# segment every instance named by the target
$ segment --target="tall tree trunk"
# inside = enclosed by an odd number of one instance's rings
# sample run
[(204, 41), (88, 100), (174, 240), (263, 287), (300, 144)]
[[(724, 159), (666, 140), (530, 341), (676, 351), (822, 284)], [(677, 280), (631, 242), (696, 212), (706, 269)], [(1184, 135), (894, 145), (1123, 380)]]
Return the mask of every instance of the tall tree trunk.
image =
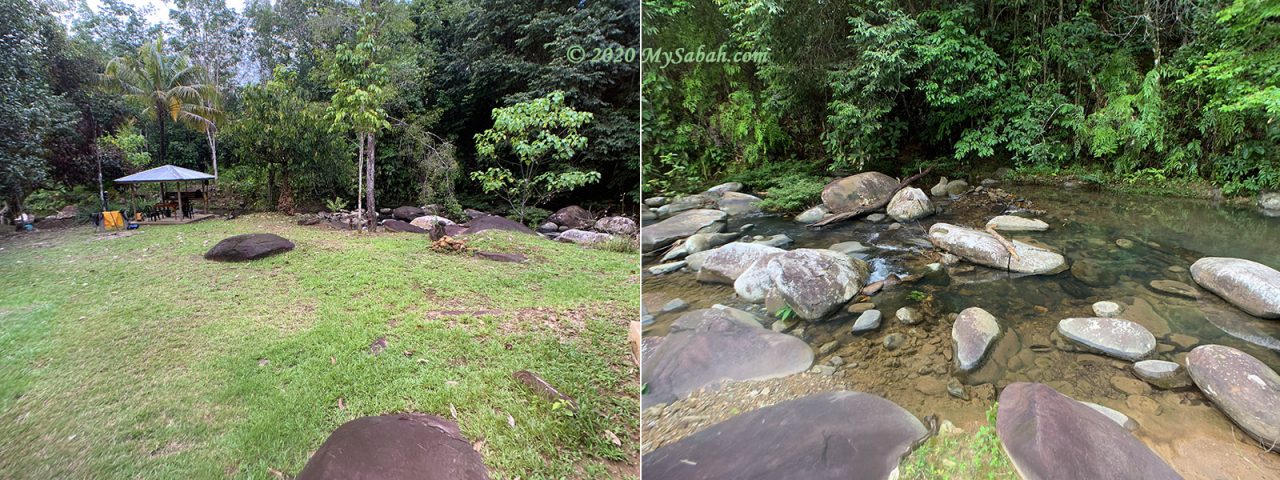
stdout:
[(158, 122), (159, 144), (159, 164), (162, 165), (166, 164), (167, 143), (166, 130), (166, 123), (164, 113), (157, 113)]
[(364, 159), (365, 141), (365, 133), (357, 133), (358, 142), (357, 179), (357, 212), (364, 213), (363, 206), (363, 188), (364, 180), (363, 176), (365, 157)]
[(211, 126), (206, 129), (206, 134), (211, 153), (212, 166), (215, 186), (216, 186), (218, 178), (217, 144), (216, 143), (216, 127)]
[(368, 144), (366, 151), (367, 159), (366, 172), (366, 184), (365, 188), (367, 212), (366, 214), (368, 219), (370, 232), (375, 229), (377, 220), (377, 214), (374, 191), (375, 185), (375, 164), (376, 142), (375, 137), (373, 133), (368, 133), (366, 137)]
[(289, 163), (285, 162), (281, 164), (281, 182), (279, 199), (277, 203), (277, 209), (281, 212), (290, 215), (296, 214), (290, 179)]

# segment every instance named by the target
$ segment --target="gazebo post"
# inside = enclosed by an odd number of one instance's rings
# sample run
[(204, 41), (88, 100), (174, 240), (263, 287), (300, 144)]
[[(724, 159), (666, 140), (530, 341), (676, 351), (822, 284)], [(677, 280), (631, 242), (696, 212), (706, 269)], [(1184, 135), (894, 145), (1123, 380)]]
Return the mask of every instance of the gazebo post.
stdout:
[(203, 184), (202, 198), (204, 198), (205, 208), (205, 214), (210, 214), (209, 199), (209, 181), (204, 179)]
[(179, 222), (184, 216), (183, 201), (182, 196), (181, 183), (180, 181), (175, 183), (179, 186), (176, 188), (176, 192), (178, 200), (178, 212)]

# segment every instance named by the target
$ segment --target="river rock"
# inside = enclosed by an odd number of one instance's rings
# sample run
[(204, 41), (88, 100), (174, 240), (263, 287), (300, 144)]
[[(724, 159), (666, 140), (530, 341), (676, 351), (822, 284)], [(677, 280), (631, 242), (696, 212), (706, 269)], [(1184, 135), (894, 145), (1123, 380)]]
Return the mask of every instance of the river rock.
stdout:
[(489, 230), (493, 230), (532, 234), (536, 233), (524, 225), (518, 222), (499, 216), (486, 214), (472, 219), (467, 225), (465, 233), (472, 234)]
[(648, 272), (654, 275), (662, 275), (674, 272), (679, 270), (687, 265), (687, 261), (678, 261), (657, 265), (649, 268)]
[(895, 317), (901, 324), (908, 325), (914, 325), (923, 321), (923, 316), (917, 309), (910, 307), (900, 307), (895, 313)]
[(735, 242), (713, 250), (701, 260), (701, 265), (698, 269), (697, 280), (703, 282), (711, 283), (732, 284), (752, 265), (776, 255), (784, 253), (783, 249), (764, 245), (742, 242)]
[(751, 243), (781, 248), (785, 248), (794, 244), (794, 240), (785, 234), (776, 234), (771, 236), (754, 240)]
[(717, 209), (720, 194), (708, 193), (702, 193), (700, 194), (690, 195), (677, 198), (667, 205), (658, 208), (660, 215), (670, 215), (686, 211), (698, 209)]
[(404, 221), (393, 219), (389, 219), (384, 221), (380, 224), (386, 229), (393, 232), (408, 233), (427, 233), (426, 229), (415, 226), (410, 223)]
[(335, 430), (315, 452), (296, 478), (304, 480), (373, 478), (389, 480), (486, 480), (488, 476), (481, 457), (453, 422), (437, 416), (418, 413), (398, 413), (379, 416), (360, 417), (343, 424)]
[(434, 215), (424, 215), (414, 219), (409, 223), (412, 225), (425, 230), (429, 230), (437, 224), (450, 225), (455, 225), (455, 223), (447, 218)]
[(646, 206), (641, 206), (639, 218), (642, 225), (649, 224), (655, 221), (660, 217), (656, 214), (653, 210)]
[(408, 222), (416, 218), (426, 215), (425, 210), (419, 207), (411, 206), (402, 206), (392, 210), (392, 216), (396, 219)]
[(815, 223), (821, 220), (831, 212), (823, 205), (819, 205), (806, 210), (803, 212), (795, 216), (794, 221), (804, 224), (810, 224)]
[(892, 197), (886, 209), (886, 213), (896, 221), (903, 222), (914, 221), (934, 214), (934, 206), (926, 194), (919, 188), (906, 187), (900, 190)]
[(1123, 311), (1123, 307), (1114, 302), (1108, 301), (1101, 301), (1093, 304), (1092, 309), (1097, 317), (1110, 318), (1119, 316)]
[(658, 196), (653, 197), (648, 197), (644, 199), (643, 204), (648, 207), (657, 208), (665, 205), (669, 203), (670, 199), (668, 197)]
[(758, 204), (763, 200), (759, 198), (748, 194), (734, 192), (723, 192), (717, 202), (718, 208), (732, 216), (736, 217), (752, 215), (762, 213)]
[(995, 317), (983, 309), (976, 307), (971, 307), (961, 311), (953, 323), (952, 338), (954, 343), (955, 359), (958, 369), (965, 372), (970, 372), (980, 367), (987, 353), (1001, 333), (1001, 328)]
[(969, 184), (964, 179), (957, 179), (949, 182), (946, 187), (946, 191), (948, 195), (955, 196), (961, 195), (967, 192), (970, 188)]
[(1136, 422), (1126, 415), (1118, 411), (1105, 406), (1090, 402), (1079, 401), (1080, 403), (1097, 411), (1129, 431), (1136, 430), (1138, 426)]
[(949, 180), (945, 177), (941, 177), (938, 183), (930, 189), (930, 195), (937, 197), (944, 197), (948, 195), (947, 191), (947, 187)]
[(1252, 356), (1234, 348), (1218, 345), (1203, 345), (1192, 350), (1187, 357), (1187, 369), (1195, 384), (1235, 423), (1257, 440), (1267, 446), (1280, 444), (1280, 375)]
[(700, 233), (690, 236), (672, 248), (664, 255), (660, 261), (667, 262), (700, 252), (712, 249), (736, 240), (742, 236), (742, 232), (728, 232), (724, 233)]
[(996, 425), (996, 432), (1016, 471), (1024, 479), (1177, 479), (1182, 479), (1169, 465), (1123, 427), (1105, 415), (1042, 384), (1032, 383), (1013, 383), (1004, 388), (999, 397)]
[(257, 234), (245, 234), (229, 237), (219, 242), (204, 254), (204, 259), (218, 261), (245, 261), (258, 259), (292, 250), (295, 245), (290, 241), (274, 234), (259, 233)]
[(1280, 271), (1257, 262), (1236, 258), (1207, 257), (1198, 260), (1190, 268), (1192, 277), (1196, 283), (1214, 293), (1253, 316), (1272, 319), (1280, 318)]
[(890, 477), (913, 443), (926, 435), (926, 429), (911, 413), (884, 398), (864, 393), (839, 391), (816, 394), (743, 413), (645, 455), (641, 461), (645, 479), (668, 480), (771, 479), (787, 478), (821, 480), (882, 479)]
[(1257, 206), (1265, 210), (1280, 210), (1280, 192), (1264, 192), (1259, 195), (1257, 202)]
[(626, 217), (614, 216), (604, 217), (596, 221), (593, 227), (596, 231), (604, 232), (615, 235), (630, 236), (638, 232), (638, 227), (635, 221)]
[(1145, 360), (1134, 363), (1133, 368), (1136, 376), (1159, 389), (1174, 389), (1187, 387), (1192, 385), (1192, 381), (1179, 364), (1172, 362), (1160, 360)]
[(1060, 335), (1079, 344), (1117, 358), (1134, 361), (1144, 358), (1153, 352), (1156, 344), (1154, 336), (1145, 328), (1134, 322), (1116, 318), (1087, 317), (1089, 318), (1068, 318), (1059, 322), (1057, 330)]
[(1010, 215), (1001, 215), (993, 218), (988, 221), (987, 226), (1000, 231), (1008, 231), (1012, 232), (1019, 231), (1045, 231), (1049, 229), (1049, 225), (1044, 221), (1037, 219), (1031, 219)]
[(862, 209), (888, 199), (898, 187), (899, 182), (893, 178), (878, 172), (865, 172), (836, 180), (825, 186), (821, 195), (823, 203), (831, 213), (842, 213)]
[(734, 281), (735, 292), (744, 299), (754, 302), (763, 301), (769, 294), (775, 294), (798, 316), (807, 320), (819, 320), (842, 306), (857, 294), (867, 280), (869, 272), (865, 263), (834, 251), (814, 249), (797, 249), (776, 255), (766, 260), (755, 262)]
[(709, 188), (705, 191), (708, 193), (715, 193), (738, 192), (744, 188), (744, 184), (737, 182), (727, 182)]
[(856, 241), (849, 241), (845, 242), (842, 242), (831, 245), (828, 249), (834, 251), (846, 254), (852, 256), (869, 253), (875, 251), (875, 247), (868, 246)]
[(1014, 240), (1010, 240), (1018, 254), (1018, 258), (1011, 258), (1004, 245), (988, 233), (973, 229), (944, 223), (937, 223), (930, 227), (928, 239), (937, 247), (959, 256), (971, 262), (997, 269), (1030, 274), (1054, 274), (1067, 270), (1067, 264), (1063, 256), (1055, 252)]
[(615, 236), (605, 233), (601, 233), (575, 229), (571, 229), (560, 233), (556, 238), (557, 241), (567, 243), (573, 243), (581, 245), (588, 245), (612, 240)]
[(1160, 279), (1158, 280), (1152, 280), (1149, 284), (1150, 288), (1156, 291), (1167, 294), (1191, 299), (1195, 299), (1199, 297), (1199, 292), (1193, 287), (1182, 282), (1172, 280)]
[(558, 210), (548, 217), (547, 221), (572, 229), (581, 229), (590, 228), (594, 223), (594, 216), (588, 211), (576, 205), (571, 205)]
[(882, 317), (881, 311), (872, 309), (863, 311), (856, 320), (852, 327), (852, 333), (857, 334), (877, 329), (880, 325)]
[(643, 357), (642, 382), (649, 387), (642, 400), (645, 405), (670, 402), (685, 397), (692, 391), (727, 381), (760, 380), (785, 376), (806, 371), (813, 363), (813, 351), (804, 341), (790, 335), (774, 332), (761, 326), (758, 318), (739, 310), (719, 306), (685, 313), (673, 323), (670, 332), (654, 350)]
[(667, 219), (652, 225), (647, 225), (641, 229), (641, 245), (642, 251), (647, 253), (669, 245), (679, 239), (699, 233), (713, 233), (722, 231), (724, 227), (724, 222), (728, 215), (722, 211), (706, 209), (696, 209), (679, 213)]

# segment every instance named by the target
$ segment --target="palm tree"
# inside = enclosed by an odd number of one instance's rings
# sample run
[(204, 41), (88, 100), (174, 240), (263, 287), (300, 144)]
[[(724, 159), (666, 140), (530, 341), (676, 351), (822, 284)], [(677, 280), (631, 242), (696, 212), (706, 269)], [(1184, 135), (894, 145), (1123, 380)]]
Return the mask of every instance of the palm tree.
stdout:
[(161, 164), (165, 164), (167, 149), (167, 126), (171, 121), (191, 126), (205, 133), (214, 149), (213, 132), (222, 113), (218, 107), (218, 91), (215, 85), (209, 82), (203, 69), (192, 63), (186, 55), (166, 51), (164, 37), (160, 37), (141, 46), (136, 56), (116, 57), (108, 63), (102, 78), (107, 88), (123, 94), (128, 101), (141, 107), (143, 116), (153, 119), (156, 123), (160, 143), (158, 159)]

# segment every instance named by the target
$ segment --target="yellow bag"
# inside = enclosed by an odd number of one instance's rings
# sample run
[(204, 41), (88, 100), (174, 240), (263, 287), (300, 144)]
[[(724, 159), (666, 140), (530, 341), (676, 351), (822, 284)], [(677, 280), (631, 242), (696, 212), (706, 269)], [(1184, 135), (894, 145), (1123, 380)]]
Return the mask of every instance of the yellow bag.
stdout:
[(120, 211), (107, 211), (103, 213), (103, 226), (105, 230), (120, 229), (125, 228), (125, 224), (124, 219)]

